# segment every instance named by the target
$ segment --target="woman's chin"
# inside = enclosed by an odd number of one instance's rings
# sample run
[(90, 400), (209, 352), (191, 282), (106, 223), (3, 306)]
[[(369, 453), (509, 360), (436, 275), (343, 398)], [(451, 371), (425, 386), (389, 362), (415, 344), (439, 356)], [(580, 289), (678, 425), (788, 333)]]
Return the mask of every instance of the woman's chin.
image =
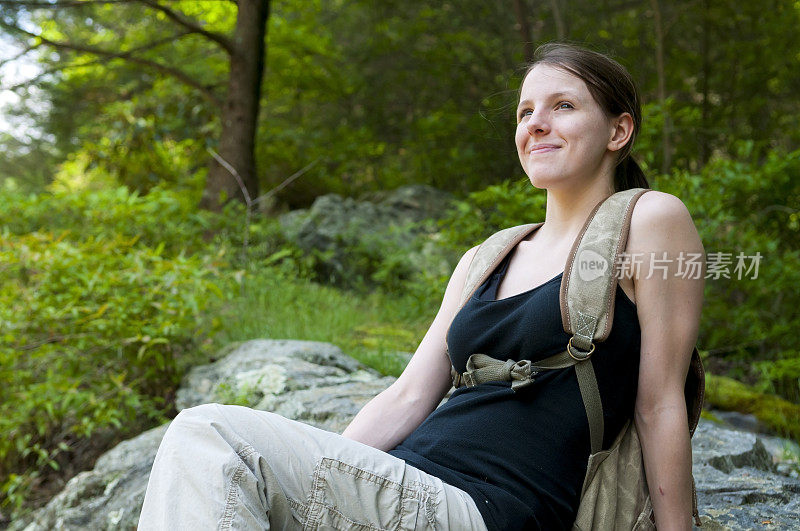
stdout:
[(529, 175), (529, 180), (533, 187), (544, 190), (550, 188), (557, 186), (559, 180), (551, 176), (533, 175), (534, 176)]

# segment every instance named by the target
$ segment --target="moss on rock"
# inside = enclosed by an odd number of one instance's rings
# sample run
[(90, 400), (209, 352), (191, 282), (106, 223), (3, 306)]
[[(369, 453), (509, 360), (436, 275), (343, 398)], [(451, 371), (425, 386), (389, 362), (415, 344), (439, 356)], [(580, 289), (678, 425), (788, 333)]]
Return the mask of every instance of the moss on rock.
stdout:
[(796, 441), (800, 441), (800, 406), (777, 396), (759, 392), (748, 386), (731, 378), (723, 376), (718, 376), (706, 373), (705, 383), (706, 387), (705, 397), (709, 403), (720, 409), (737, 411), (752, 414), (781, 436), (792, 438)]

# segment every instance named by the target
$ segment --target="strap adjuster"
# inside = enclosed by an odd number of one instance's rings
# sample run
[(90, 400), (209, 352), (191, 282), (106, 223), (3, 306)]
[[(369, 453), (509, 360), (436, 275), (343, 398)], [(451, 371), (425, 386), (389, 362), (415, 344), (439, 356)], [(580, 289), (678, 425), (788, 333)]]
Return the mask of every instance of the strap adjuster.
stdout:
[(462, 386), (462, 379), (461, 374), (457, 372), (453, 366), (451, 364), (451, 374), (453, 385), (453, 387), (457, 389), (458, 388)]
[(464, 384), (468, 387), (473, 387), (477, 385), (475, 381), (474, 376), (471, 372), (472, 371), (467, 371), (462, 374), (461, 373), (461, 378)]
[(572, 345), (572, 337), (568, 340), (567, 351), (572, 358), (578, 361), (583, 361), (588, 359), (594, 351), (596, 346), (592, 342), (589, 352), (583, 351)]

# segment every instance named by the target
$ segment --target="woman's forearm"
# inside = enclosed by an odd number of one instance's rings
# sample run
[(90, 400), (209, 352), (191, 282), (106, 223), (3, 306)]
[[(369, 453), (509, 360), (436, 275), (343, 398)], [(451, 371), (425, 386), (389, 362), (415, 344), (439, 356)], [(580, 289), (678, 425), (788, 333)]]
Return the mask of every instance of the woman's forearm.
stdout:
[[(691, 530), (692, 496), (691, 473), (691, 446), (685, 409), (660, 409), (647, 416), (636, 415), (636, 425), (641, 441), (648, 486), (653, 506), (654, 514), (659, 531), (682, 530)], [(680, 408), (685, 408), (681, 403)]]
[(375, 397), (362, 408), (341, 435), (384, 451), (392, 449), (405, 439), (435, 408), (435, 403), (433, 408), (405, 395), (392, 385)]

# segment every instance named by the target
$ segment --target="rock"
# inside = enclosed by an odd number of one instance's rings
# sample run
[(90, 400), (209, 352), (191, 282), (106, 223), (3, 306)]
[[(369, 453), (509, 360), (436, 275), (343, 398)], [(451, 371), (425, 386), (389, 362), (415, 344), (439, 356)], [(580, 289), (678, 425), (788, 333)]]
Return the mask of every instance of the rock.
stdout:
[[(363, 405), (394, 381), (362, 365), (332, 344), (309, 341), (274, 340), (256, 340), (228, 346), (221, 354), (221, 359), (212, 364), (196, 367), (188, 373), (178, 393), (176, 401), (178, 410), (209, 402), (236, 403), (270, 411), (332, 431), (341, 432)], [(59, 530), (135, 530), (155, 453), (168, 425), (163, 425), (122, 443), (100, 457), (94, 469), (79, 474), (70, 480), (63, 490), (44, 507), (25, 520), (12, 522), (10, 529), (30, 531)]]
[[(179, 409), (213, 401), (240, 404), (271, 411), (330, 431), (341, 432), (360, 408), (394, 380), (365, 367), (331, 344), (309, 341), (275, 340), (256, 340), (232, 345), (222, 351), (217, 362), (191, 369), (176, 397)], [(796, 479), (797, 459), (789, 457), (800, 448), (784, 439), (739, 431), (702, 418), (693, 439), (693, 463), (703, 530), (800, 528), (800, 480)], [(70, 480), (62, 492), (27, 520), (12, 522), (11, 530), (122, 530), (135, 529), (149, 474), (158, 445), (166, 429), (166, 424), (122, 443), (102, 456), (93, 470), (82, 473)]]
[(395, 378), (381, 376), (378, 372), (363, 366), (354, 359), (343, 354), (339, 348), (331, 344), (311, 341), (279, 340), (254, 340), (229, 347), (227, 355), (213, 364), (197, 367), (190, 371), (176, 397), (176, 408), (182, 409), (209, 402), (234, 403), (269, 411), (331, 431), (341, 432), (364, 404), (391, 384)]
[(440, 246), (430, 244), (422, 235), (435, 236), (435, 228), (421, 222), (441, 217), (450, 198), (450, 194), (425, 185), (410, 185), (387, 192), (368, 194), (371, 200), (357, 200), (330, 194), (318, 197), (309, 209), (298, 209), (279, 216), (283, 236), (306, 252), (315, 254), (317, 273), (321, 279), (330, 279), (333, 283), (348, 286), (352, 277), (360, 276), (369, 280), (376, 263), (385, 258), (387, 247), (400, 249), (407, 259), (395, 267), (405, 267), (406, 271), (397, 271), (410, 276), (421, 271), (446, 274), (451, 273), (451, 264), (441, 253)]
[[(800, 482), (797, 478), (777, 473), (780, 468), (777, 464), (786, 459), (782, 452), (777, 451), (779, 439), (736, 430), (702, 418), (692, 441), (693, 453), (693, 467), (703, 528), (718, 529), (779, 529), (800, 528)], [(767, 446), (774, 450), (768, 451)]]
[(30, 531), (43, 530), (132, 530), (136, 528), (150, 472), (158, 446), (167, 428), (166, 424), (145, 432), (132, 439), (122, 442), (99, 458), (93, 470), (79, 473), (68, 482), (64, 489), (44, 507), (35, 512), (32, 519), (12, 522), (9, 529)]
[(714, 416), (734, 427), (741, 430), (753, 432), (767, 433), (768, 429), (754, 414), (745, 414), (734, 411), (713, 410), (712, 412)]

